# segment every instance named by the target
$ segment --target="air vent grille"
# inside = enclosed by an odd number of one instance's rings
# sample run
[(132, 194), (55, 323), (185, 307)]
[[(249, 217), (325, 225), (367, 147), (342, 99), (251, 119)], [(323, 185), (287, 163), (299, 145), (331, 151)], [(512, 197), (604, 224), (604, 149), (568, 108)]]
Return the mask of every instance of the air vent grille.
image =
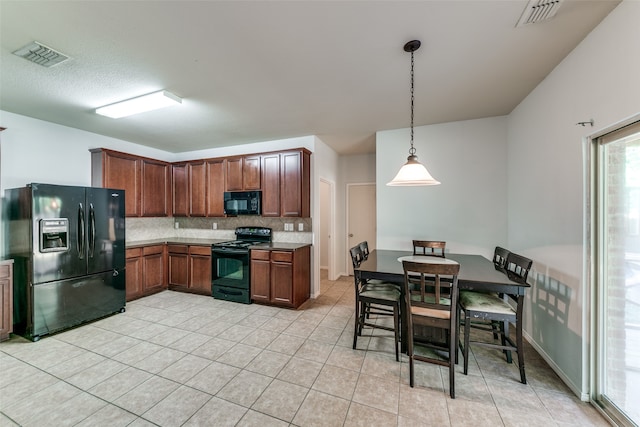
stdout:
[(552, 18), (557, 12), (563, 0), (530, 0), (526, 6), (520, 19), (516, 25), (516, 27), (532, 24)]
[(61, 53), (38, 42), (35, 41), (20, 49), (13, 52), (13, 54), (28, 60), (44, 67), (51, 67), (69, 59), (69, 57)]

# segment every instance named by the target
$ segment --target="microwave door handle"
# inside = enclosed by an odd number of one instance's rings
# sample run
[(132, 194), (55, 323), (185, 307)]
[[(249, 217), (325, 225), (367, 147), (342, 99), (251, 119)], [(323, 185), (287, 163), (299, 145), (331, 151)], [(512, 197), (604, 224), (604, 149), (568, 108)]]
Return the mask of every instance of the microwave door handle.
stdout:
[(84, 208), (82, 203), (79, 203), (78, 209), (77, 238), (76, 237), (77, 242), (78, 258), (80, 259), (84, 259), (85, 243), (85, 233), (84, 212)]

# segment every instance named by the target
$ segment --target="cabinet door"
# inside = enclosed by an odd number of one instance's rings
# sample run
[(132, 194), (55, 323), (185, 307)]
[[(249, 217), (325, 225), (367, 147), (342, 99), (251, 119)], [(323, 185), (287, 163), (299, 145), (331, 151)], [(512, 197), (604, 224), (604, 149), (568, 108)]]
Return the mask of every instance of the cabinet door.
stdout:
[(161, 162), (152, 161), (147, 159), (142, 159), (142, 179), (143, 183), (142, 192), (142, 216), (169, 216), (170, 196), (170, 175), (169, 164)]
[(4, 264), (0, 266), (0, 340), (4, 340), (8, 338), (13, 330), (13, 296), (12, 264)]
[(140, 297), (143, 293), (143, 271), (141, 254), (143, 252), (139, 249), (126, 249), (126, 300), (128, 301)]
[(194, 290), (204, 294), (211, 295), (211, 251), (210, 247), (190, 246), (189, 287)]
[(140, 197), (142, 189), (141, 184), (142, 177), (141, 172), (141, 159), (132, 156), (120, 155), (119, 153), (103, 152), (103, 178), (102, 187), (106, 188), (121, 189), (125, 190), (125, 215), (129, 217), (136, 217), (141, 215), (141, 201)]
[(271, 286), (270, 285), (271, 278), (270, 271), (270, 251), (256, 250), (251, 250), (251, 259), (250, 278), (252, 299), (256, 301), (266, 302), (270, 301)]
[(207, 160), (207, 216), (218, 217), (224, 217), (224, 202), (225, 180), (225, 160), (222, 159)]
[(280, 262), (271, 262), (271, 301), (278, 304), (291, 305), (293, 304), (293, 270), (292, 263)]
[(243, 191), (243, 172), (242, 165), (243, 167), (242, 157), (237, 157), (235, 158), (226, 158), (226, 171), (227, 169), (226, 178), (226, 191)]
[(283, 217), (298, 217), (302, 216), (301, 183), (301, 152), (290, 152), (281, 154), (281, 213)]
[(259, 155), (255, 155), (251, 156), (245, 156), (243, 159), (243, 190), (261, 190), (261, 178), (260, 174), (261, 166), (260, 162), (261, 160)]
[(162, 245), (144, 247), (142, 260), (143, 266), (143, 291), (153, 290), (157, 290), (165, 288), (165, 271), (164, 248)]
[(263, 155), (261, 160), (262, 166), (262, 216), (269, 217), (280, 217), (280, 155), (276, 153), (274, 154)]
[(188, 273), (189, 264), (188, 247), (185, 245), (169, 245), (168, 250), (168, 286), (178, 286), (187, 288), (189, 283), (189, 271)]
[(187, 164), (178, 164), (172, 166), (172, 176), (173, 210), (173, 216), (187, 216), (188, 212), (189, 194), (188, 189)]
[(188, 167), (189, 175), (189, 216), (206, 216), (206, 200), (207, 168), (205, 162), (203, 162), (189, 163)]

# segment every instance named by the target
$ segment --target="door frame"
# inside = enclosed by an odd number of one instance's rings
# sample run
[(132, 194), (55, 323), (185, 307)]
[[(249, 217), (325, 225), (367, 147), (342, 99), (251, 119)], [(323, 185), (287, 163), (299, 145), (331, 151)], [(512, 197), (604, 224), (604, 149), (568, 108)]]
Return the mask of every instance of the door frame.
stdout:
[[(320, 177), (320, 184), (327, 184), (329, 187), (328, 204), (329, 202), (328, 212), (329, 232), (327, 260), (328, 260), (328, 280), (337, 280), (338, 276), (336, 275), (335, 260), (335, 252), (336, 254), (335, 245), (336, 228), (335, 195), (335, 182), (324, 178)], [(320, 233), (324, 232), (320, 226)], [(318, 275), (320, 272), (320, 265), (318, 268)], [(319, 262), (320, 257), (319, 255), (318, 260)]]

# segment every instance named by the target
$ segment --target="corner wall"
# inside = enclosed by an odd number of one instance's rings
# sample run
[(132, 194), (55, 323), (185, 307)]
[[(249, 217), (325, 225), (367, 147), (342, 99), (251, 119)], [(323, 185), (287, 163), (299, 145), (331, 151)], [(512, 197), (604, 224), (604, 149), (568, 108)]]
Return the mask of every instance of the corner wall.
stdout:
[[(587, 211), (585, 195), (588, 188), (584, 142), (586, 137), (640, 112), (640, 58), (638, 54), (640, 35), (640, 2), (626, 0), (610, 13), (508, 117), (508, 248), (534, 259), (534, 264), (529, 278), (532, 285), (525, 308), (525, 332), (573, 390), (584, 400), (589, 398), (589, 326), (590, 312), (588, 270)], [(595, 127), (581, 127), (575, 123), (594, 119)]]

